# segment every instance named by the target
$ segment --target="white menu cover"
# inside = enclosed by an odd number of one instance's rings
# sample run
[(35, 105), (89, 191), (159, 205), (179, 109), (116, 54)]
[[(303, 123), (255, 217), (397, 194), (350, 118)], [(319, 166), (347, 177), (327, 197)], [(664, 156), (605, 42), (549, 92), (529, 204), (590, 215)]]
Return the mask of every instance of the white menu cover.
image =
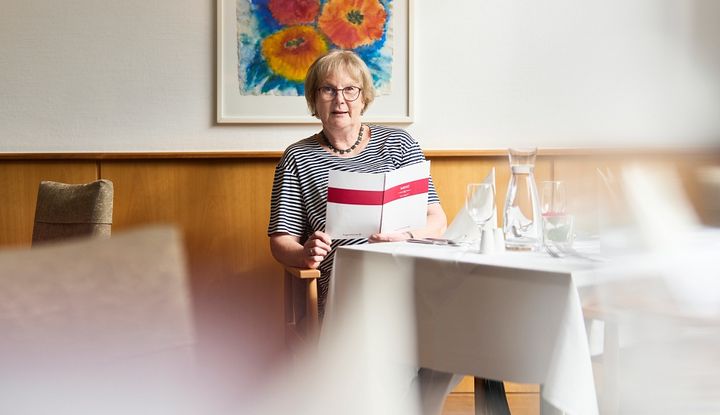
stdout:
[(421, 228), (426, 225), (428, 192), (430, 172), (430, 162), (426, 161), (385, 173), (364, 173), (346, 172), (331, 170), (329, 174), (326, 217), (326, 232), (334, 239), (366, 238), (375, 233), (383, 233), (396, 232)]

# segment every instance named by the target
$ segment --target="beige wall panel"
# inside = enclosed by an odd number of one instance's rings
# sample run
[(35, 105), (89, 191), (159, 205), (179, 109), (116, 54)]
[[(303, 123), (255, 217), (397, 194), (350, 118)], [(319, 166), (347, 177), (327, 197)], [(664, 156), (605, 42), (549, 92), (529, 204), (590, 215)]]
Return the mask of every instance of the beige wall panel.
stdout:
[[(718, 180), (717, 172), (720, 171), (720, 155), (710, 153), (700, 157), (696, 157), (689, 159), (683, 159), (683, 163), (679, 163), (678, 172), (685, 188), (685, 192), (695, 209), (700, 221), (709, 226), (720, 226), (720, 180)], [(714, 181), (709, 177), (715, 177)]]
[(508, 382), (504, 382), (505, 389), (507, 393), (539, 393), (540, 389), (540, 385), (536, 384), (524, 384)]
[[(500, 166), (504, 160), (496, 157), (436, 157), (431, 159), (431, 172), (435, 186), (446, 214), (449, 223), (464, 206), (466, 186), (469, 183), (482, 181), (494, 166)], [(504, 179), (498, 178), (497, 183), (504, 181), (507, 185), (507, 177)], [(499, 174), (499, 169), (495, 172)]]
[(49, 180), (70, 183), (85, 183), (95, 180), (97, 176), (97, 163), (93, 161), (20, 161), (5, 160), (0, 162), (0, 246), (29, 246), (31, 242), (38, 187), (41, 180)]
[(578, 238), (597, 236), (601, 229), (617, 226), (626, 226), (631, 221), (622, 183), (622, 168), (626, 165), (636, 163), (656, 163), (664, 159), (667, 163), (670, 159), (666, 156), (659, 157), (652, 155), (642, 154), (632, 155), (605, 154), (568, 157), (556, 157), (555, 162), (555, 174), (556, 180), (564, 181), (567, 191), (567, 212), (575, 216), (575, 233)]
[[(707, 200), (703, 198), (704, 190), (698, 179), (698, 172), (703, 168), (719, 164), (718, 156), (712, 152), (706, 155), (694, 155), (680, 154), (673, 156), (662, 154), (609, 155), (557, 157), (555, 161), (555, 175), (557, 179), (564, 181), (567, 187), (568, 211), (576, 216), (576, 229), (579, 236), (594, 235), (602, 227), (625, 223), (629, 220), (628, 207), (623, 199), (622, 168), (628, 165), (640, 165), (646, 168), (656, 168), (677, 172), (677, 177), (690, 204), (696, 209), (700, 219), (703, 220), (703, 206)], [(609, 187), (605, 182), (599, 171), (609, 180)]]
[(599, 171), (609, 178), (616, 178), (619, 172), (617, 168), (617, 161), (610, 158), (592, 157), (587, 157), (558, 157), (555, 161), (555, 179), (563, 182), (566, 188), (567, 206), (567, 213), (575, 215), (575, 234), (581, 237), (586, 237), (598, 234), (601, 211), (607, 207), (603, 205), (609, 201)]
[[(469, 183), (482, 181), (494, 166), (496, 170), (496, 199), (498, 215), (498, 226), (502, 226), (504, 202), (510, 178), (510, 171), (507, 157), (431, 157), (431, 169), (433, 180), (450, 223), (455, 216), (464, 206), (466, 186)], [(536, 182), (547, 180), (552, 177), (552, 159), (545, 157), (537, 159), (535, 172)]]
[(183, 232), (187, 249), (193, 294), (196, 310), (200, 358), (213, 369), (221, 369), (223, 376), (240, 377), (242, 381), (251, 381), (252, 376), (275, 360), (283, 347), (281, 269), (271, 257), (266, 232), (269, 215), (269, 201), (275, 160), (255, 159), (179, 160), (111, 161), (103, 162), (102, 175), (115, 183), (115, 229), (119, 230), (149, 223), (169, 223), (177, 225)]

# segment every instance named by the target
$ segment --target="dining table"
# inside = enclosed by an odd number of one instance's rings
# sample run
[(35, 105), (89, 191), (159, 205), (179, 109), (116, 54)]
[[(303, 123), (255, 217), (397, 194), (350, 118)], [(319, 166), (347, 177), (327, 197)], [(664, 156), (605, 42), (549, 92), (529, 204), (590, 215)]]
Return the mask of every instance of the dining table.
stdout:
[(511, 382), (540, 384), (542, 400), (566, 414), (598, 414), (598, 408), (589, 347), (579, 292), (582, 286), (592, 284), (598, 262), (579, 256), (553, 257), (542, 251), (506, 251), (481, 254), (473, 247), (431, 243), (411, 243), (404, 241), (341, 247), (336, 251), (320, 342), (320, 348), (341, 349), (347, 359), (362, 362), (364, 384), (358, 390), (386, 406), (398, 396), (411, 396), (418, 368)]

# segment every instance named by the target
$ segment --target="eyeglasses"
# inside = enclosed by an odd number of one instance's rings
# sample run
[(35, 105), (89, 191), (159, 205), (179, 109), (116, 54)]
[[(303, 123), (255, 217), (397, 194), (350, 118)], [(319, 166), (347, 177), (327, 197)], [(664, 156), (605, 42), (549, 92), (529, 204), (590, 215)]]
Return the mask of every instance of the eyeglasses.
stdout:
[(339, 91), (342, 91), (342, 94), (345, 100), (349, 102), (356, 100), (359, 96), (362, 88), (354, 86), (350, 86), (342, 88), (335, 88), (328, 86), (323, 86), (318, 88), (320, 96), (323, 100), (329, 101), (333, 99), (337, 96)]

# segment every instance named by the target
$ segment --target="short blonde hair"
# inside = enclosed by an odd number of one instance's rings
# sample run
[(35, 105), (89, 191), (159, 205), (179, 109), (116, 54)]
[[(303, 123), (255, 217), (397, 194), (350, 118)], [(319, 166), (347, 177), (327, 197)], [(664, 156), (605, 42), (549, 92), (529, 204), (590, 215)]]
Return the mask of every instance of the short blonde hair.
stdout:
[(320, 57), (310, 66), (307, 73), (304, 86), (305, 90), (305, 96), (309, 110), (313, 116), (316, 116), (316, 103), (317, 91), (330, 75), (340, 70), (346, 71), (348, 75), (360, 83), (361, 93), (365, 104), (360, 114), (364, 113), (367, 108), (372, 102), (375, 96), (375, 91), (369, 69), (363, 60), (354, 51), (335, 49)]

